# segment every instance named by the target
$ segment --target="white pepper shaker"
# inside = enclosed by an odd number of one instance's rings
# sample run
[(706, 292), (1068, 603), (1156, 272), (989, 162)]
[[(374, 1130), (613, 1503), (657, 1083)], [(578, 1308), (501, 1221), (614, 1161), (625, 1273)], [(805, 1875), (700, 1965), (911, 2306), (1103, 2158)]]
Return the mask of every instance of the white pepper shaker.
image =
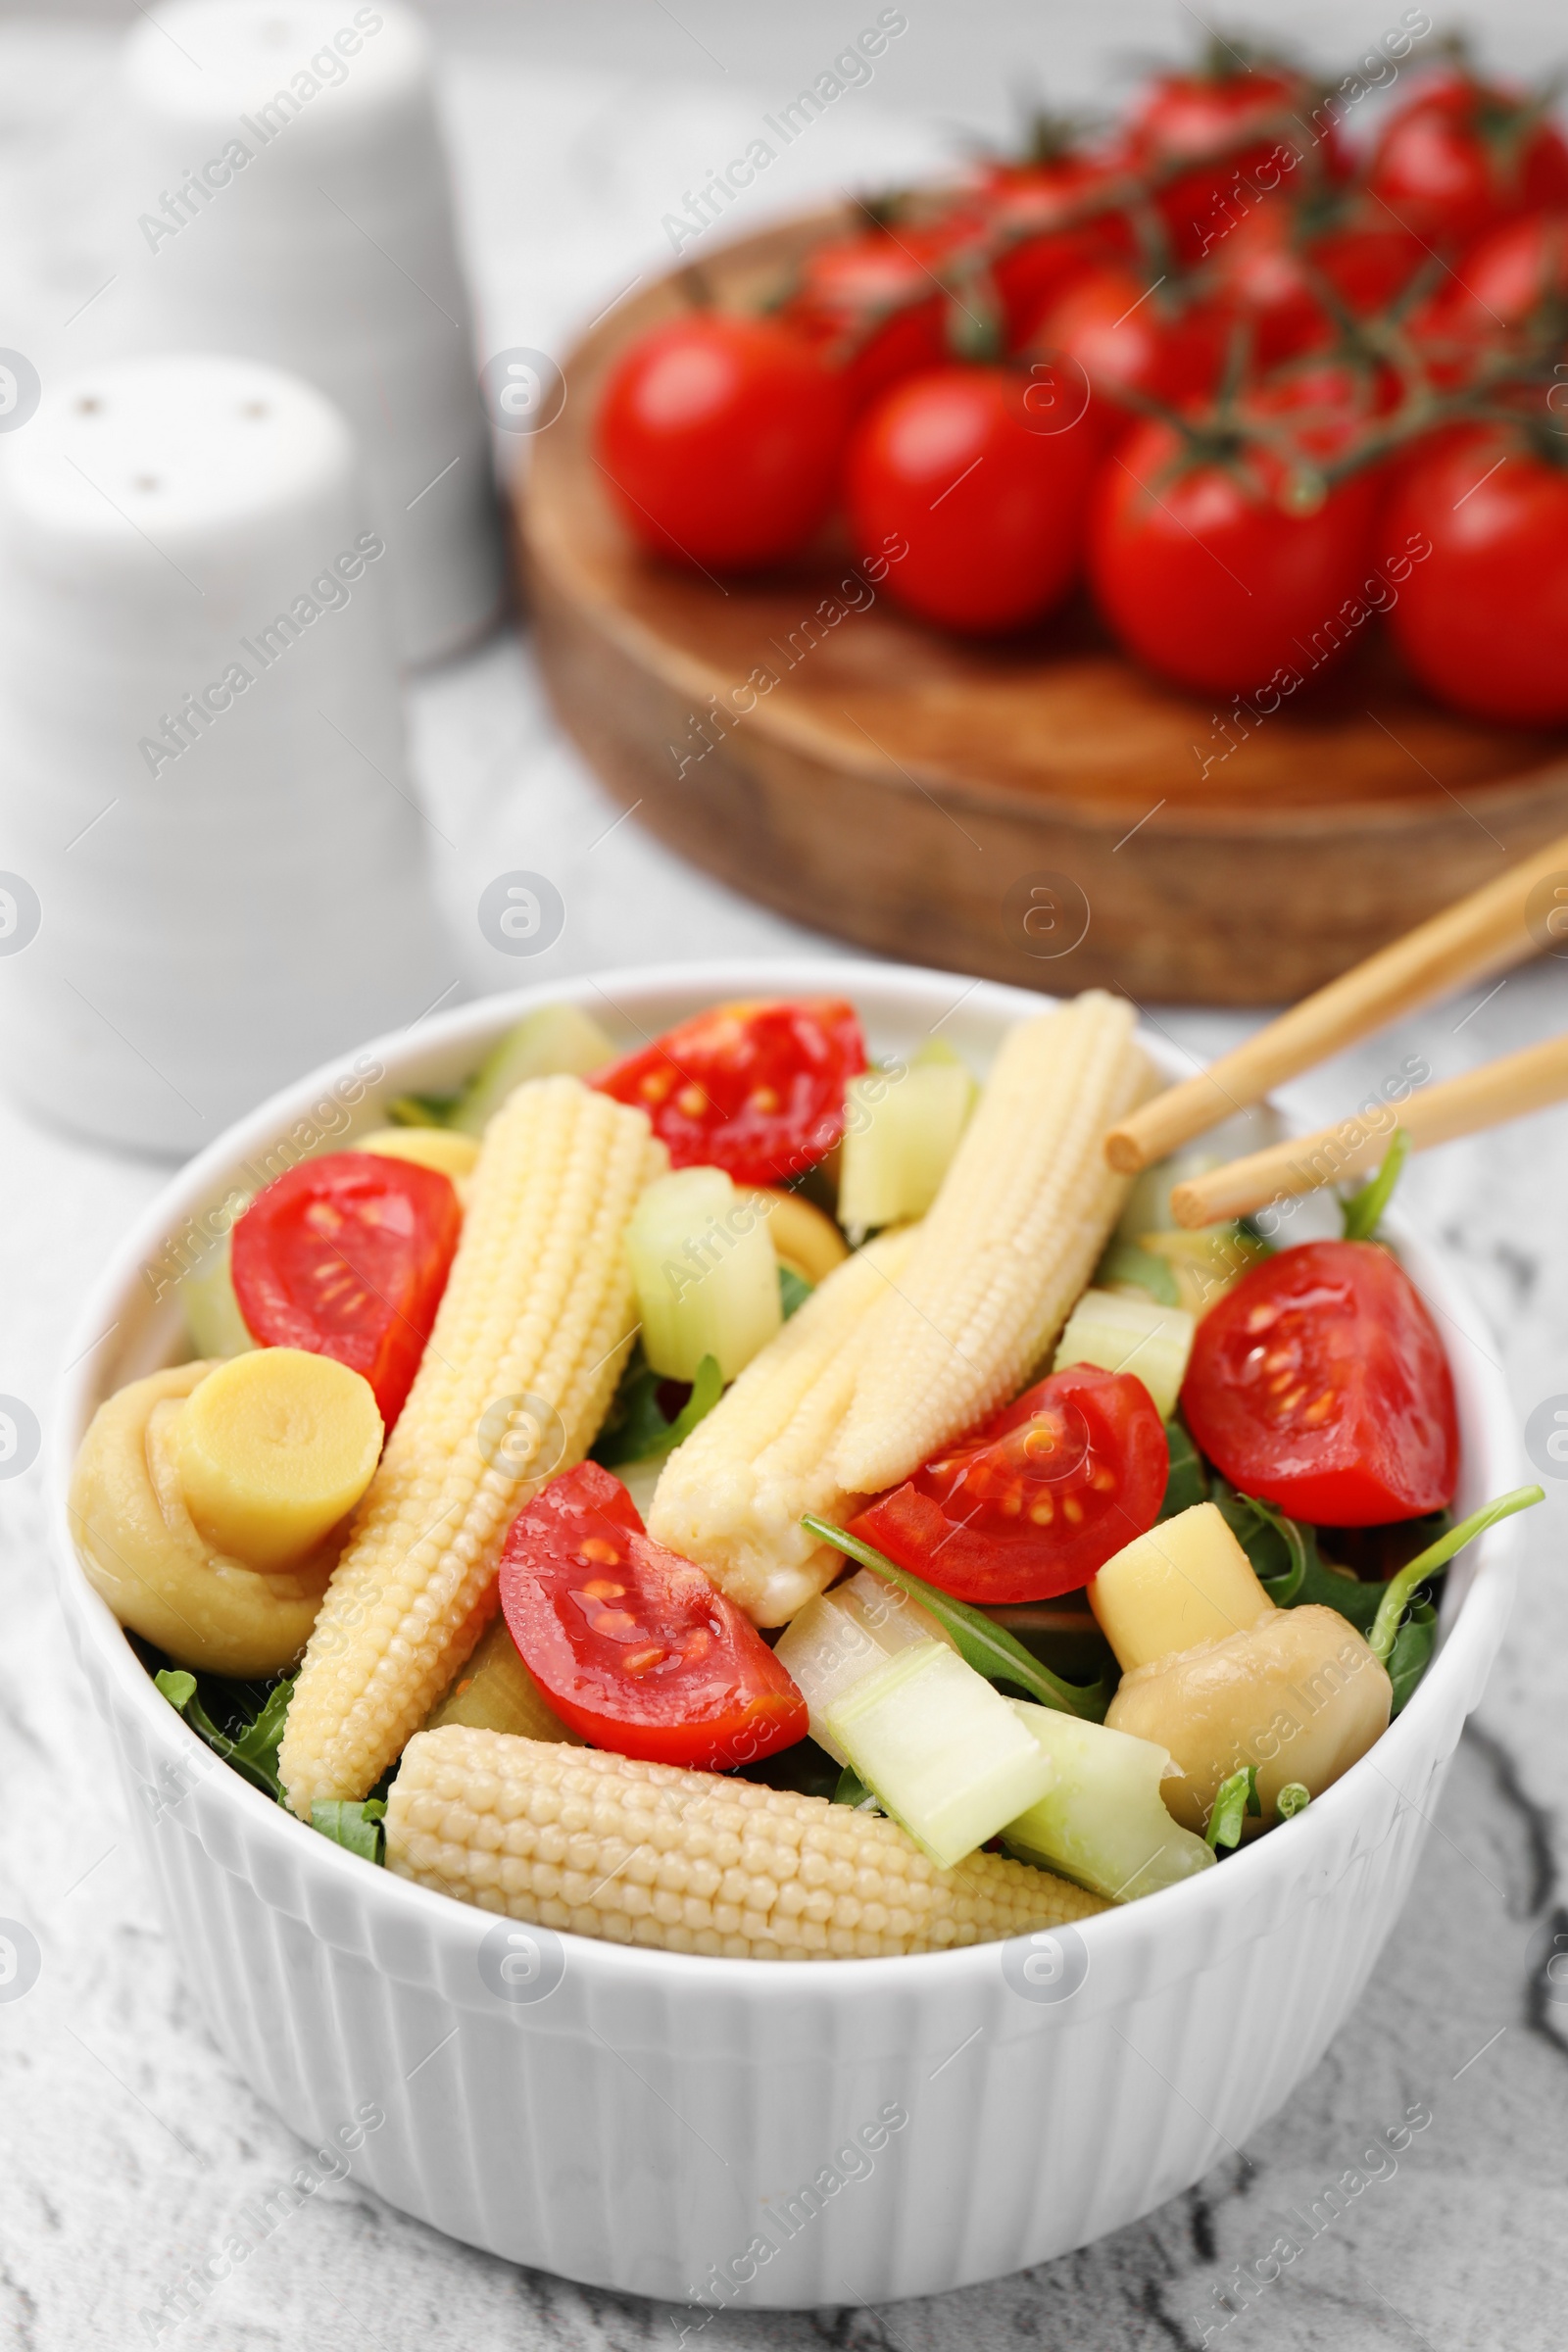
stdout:
[(277, 1086), (368, 1035), (416, 1020), (456, 979), (432, 910), (426, 871), (428, 829), (408, 775), (386, 588), (387, 558), (345, 419), (314, 387), (248, 360), (179, 354), (107, 364), (47, 394), (35, 418), (0, 443), (0, 886), (14, 908), (0, 935), (0, 1073), (32, 1107), (92, 1136), (154, 1151), (191, 1151)]
[(499, 611), (503, 572), (487, 434), (478, 389), (470, 306), (459, 258), (447, 168), (432, 93), (434, 66), (424, 26), (395, 0), (174, 0), (132, 29), (122, 53), (131, 208), (139, 230), (136, 271), (124, 288), (118, 333), (130, 349), (220, 349), (271, 362), (315, 382), (343, 409), (357, 434), (387, 556), (399, 651), (413, 664), (439, 659), (481, 631)]

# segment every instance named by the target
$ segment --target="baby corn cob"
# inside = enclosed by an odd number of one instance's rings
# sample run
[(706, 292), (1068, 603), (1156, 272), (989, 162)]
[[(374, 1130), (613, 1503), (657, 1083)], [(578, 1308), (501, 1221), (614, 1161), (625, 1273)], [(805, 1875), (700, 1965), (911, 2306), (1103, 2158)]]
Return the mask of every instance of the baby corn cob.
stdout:
[(1098, 990), (1009, 1030), (903, 1277), (878, 1311), (859, 1357), (854, 1397), (835, 1449), (834, 1466), (842, 1487), (873, 1494), (903, 1481), (935, 1451), (1016, 1394), (1042, 1359), (1087, 1282), (1118, 1212), (1126, 1187), (1103, 1163), (1103, 1132), (1154, 1089), (1153, 1071), (1134, 1040), (1132, 1008)]
[(833, 1443), (854, 1393), (858, 1357), (872, 1316), (910, 1257), (916, 1228), (883, 1236), (835, 1268), (744, 1370), (722, 1399), (670, 1457), (659, 1482), (647, 1526), (653, 1539), (702, 1565), (720, 1588), (761, 1627), (784, 1623), (839, 1574), (841, 1557), (801, 1529), (801, 1517), (808, 1511), (844, 1524), (863, 1498), (847, 1494), (830, 1468)]
[(672, 1950), (738, 1958), (817, 1959), (896, 1956), (1033, 1933), (1082, 1919), (1106, 1907), (1100, 1899), (1046, 1872), (981, 1851), (951, 1870), (937, 1868), (895, 1822), (766, 1786), (455, 1726), (411, 1740), (388, 1798), (385, 1862), (401, 1876), (499, 1914), (564, 1931)]
[(291, 1805), (307, 1820), (315, 1799), (364, 1797), (425, 1717), (475, 1644), (495, 1604), (497, 1558), (508, 1525), (543, 1477), (579, 1461), (600, 1426), (632, 1340), (636, 1314), (621, 1234), (641, 1189), (667, 1165), (644, 1116), (564, 1075), (521, 1085), (491, 1121), (474, 1174), (469, 1209), (438, 1316), (407, 1402), (355, 1520), (305, 1654), (281, 1745), (278, 1769)]

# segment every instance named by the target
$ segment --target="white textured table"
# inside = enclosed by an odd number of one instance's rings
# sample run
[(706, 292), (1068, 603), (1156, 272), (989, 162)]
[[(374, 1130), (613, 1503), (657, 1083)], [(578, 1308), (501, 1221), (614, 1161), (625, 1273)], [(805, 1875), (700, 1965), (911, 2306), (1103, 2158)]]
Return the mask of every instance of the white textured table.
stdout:
[[(996, 2285), (892, 2311), (714, 2320), (707, 2345), (889, 2344), (904, 2352), (1006, 2342), (1127, 2348), (1218, 2340), (1283, 2349), (1546, 2347), (1562, 2342), (1568, 2017), (1532, 1960), (1568, 1912), (1557, 1854), (1568, 1756), (1562, 1486), (1526, 1525), (1522, 1601), (1504, 1657), (1448, 1784), (1408, 1910), (1355, 2017), (1286, 2112), (1188, 2196), (1087, 2252)], [(44, 1953), (37, 1984), (0, 2009), (0, 2344), (43, 2352), (173, 2340), (195, 2352), (256, 2346), (466, 2347), (678, 2345), (681, 2314), (581, 2289), (480, 2257), (398, 2216), (349, 2179), (319, 2189), (265, 2235), (245, 2214), (288, 2180), (302, 2152), (207, 2041), (153, 1910), (48, 1584), (36, 1467), (0, 1490), (0, 1914), (28, 1924)], [(715, 10), (682, 10), (688, 30), (614, 7), (574, 34), (542, 8), (455, 29), (501, 45), (454, 54), (450, 109), (488, 345), (553, 346), (660, 253), (659, 216), (738, 128), (851, 30), (813, 5), (793, 15), (784, 62), (743, 26), (722, 69)], [(412, 717), (459, 979), (478, 987), (666, 956), (816, 946), (684, 867), (617, 814), (551, 725), (527, 651), (506, 638), (415, 689)], [(108, 244), (91, 163), (111, 109), (100, 34), (0, 23), (0, 187), (12, 232), (0, 269), (6, 342), (59, 357), (67, 315), (92, 292)], [(1407, 1198), (1457, 1252), (1489, 1311), (1521, 1415), (1567, 1384), (1568, 1238), (1561, 1210), (1568, 1112), (1417, 1162)], [(163, 1172), (37, 1130), (0, 1102), (0, 1391), (27, 1399), (45, 1422), (81, 1292)], [(906, 85), (859, 93), (767, 195), (775, 203), (894, 172), (936, 151), (938, 130), (891, 109), (969, 110), (1028, 46), (1021, 10), (1004, 7), (994, 60), (953, 24), (909, 45)], [(1549, 963), (1410, 1023), (1296, 1091), (1307, 1116), (1336, 1113), (1415, 1052), (1442, 1076), (1564, 1024), (1564, 969)], [(507, 964), (478, 939), (472, 909), (485, 880), (516, 864), (549, 872), (568, 906), (562, 942), (535, 964)], [(1314, 2229), (1310, 2210), (1377, 2133), (1420, 2102), (1432, 2113), (1392, 2175), (1366, 2183), (1333, 2223)], [(1282, 2236), (1301, 2250), (1244, 2313), (1215, 2302), (1229, 2265), (1263, 2260)], [(1221, 1015), (1159, 1015), (1166, 1031), (1201, 1056), (1240, 1032)], [(251, 2250), (204, 2302), (179, 2290), (232, 2231)], [(1063, 79), (1091, 88), (1092, 34), (1061, 17)], [(1171, 39), (1172, 11), (1119, 19), (1117, 37)], [(1536, 10), (1512, 22), (1518, 55), (1538, 54), (1549, 21)], [(1335, 32), (1365, 39), (1383, 20), (1339, 8)]]

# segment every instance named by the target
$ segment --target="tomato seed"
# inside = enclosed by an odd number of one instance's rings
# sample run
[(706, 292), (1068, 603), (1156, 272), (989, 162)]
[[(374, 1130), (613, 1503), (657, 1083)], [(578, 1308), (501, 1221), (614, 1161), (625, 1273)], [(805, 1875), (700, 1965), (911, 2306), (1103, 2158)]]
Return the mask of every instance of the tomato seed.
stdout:
[(600, 1538), (590, 1537), (583, 1542), (578, 1554), (579, 1560), (585, 1563), (597, 1562), (609, 1566), (619, 1565), (621, 1556), (618, 1550), (612, 1544)]

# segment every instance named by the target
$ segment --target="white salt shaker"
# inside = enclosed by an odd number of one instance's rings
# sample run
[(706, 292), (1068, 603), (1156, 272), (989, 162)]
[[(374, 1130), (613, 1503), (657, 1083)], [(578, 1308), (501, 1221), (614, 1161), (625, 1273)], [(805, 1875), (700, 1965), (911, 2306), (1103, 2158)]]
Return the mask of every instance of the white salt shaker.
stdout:
[(388, 562), (344, 418), (314, 387), (248, 360), (186, 354), (112, 363), (49, 393), (28, 425), (0, 440), (0, 1073), (29, 1105), (91, 1136), (153, 1151), (191, 1151), (278, 1085), (382, 1028), (414, 1022), (456, 985), (425, 879), (428, 830), (408, 776), (386, 588)]
[(358, 436), (387, 555), (399, 650), (414, 664), (442, 657), (484, 629), (499, 608), (504, 576), (468, 301), (458, 254), (446, 165), (432, 95), (433, 62), (423, 25), (394, 0), (176, 0), (136, 25), (122, 53), (138, 264), (123, 290), (119, 331), (128, 348), (227, 350), (275, 363), (318, 384), (343, 409)]

